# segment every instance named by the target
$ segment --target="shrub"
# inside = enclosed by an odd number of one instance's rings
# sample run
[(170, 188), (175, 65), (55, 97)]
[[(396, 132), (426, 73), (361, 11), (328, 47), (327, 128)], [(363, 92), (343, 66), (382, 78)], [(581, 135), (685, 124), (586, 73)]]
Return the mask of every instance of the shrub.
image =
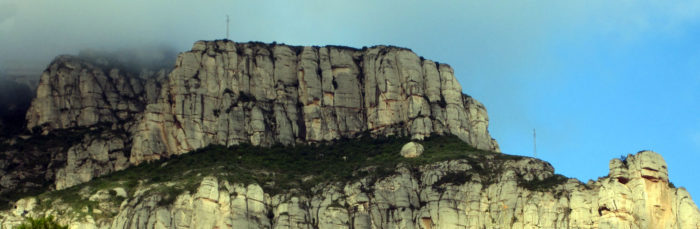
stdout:
[[(159, 195), (158, 205), (165, 206), (171, 205), (179, 195), (186, 192), (195, 193), (204, 176), (216, 176), (219, 180), (246, 185), (257, 183), (270, 195), (282, 193), (296, 193), (304, 195), (312, 195), (321, 190), (312, 188), (321, 185), (340, 185), (368, 177), (365, 189), (372, 189), (374, 183), (386, 177), (396, 175), (399, 164), (406, 167), (416, 176), (420, 177), (419, 166), (440, 161), (463, 159), (468, 160), (473, 166), (473, 170), (465, 173), (450, 173), (440, 179), (433, 187), (441, 190), (445, 184), (463, 184), (472, 178), (472, 173), (478, 173), (483, 179), (492, 173), (501, 173), (500, 164), (504, 161), (519, 157), (477, 150), (455, 136), (433, 136), (421, 141), (426, 151), (418, 158), (402, 158), (399, 153), (403, 145), (411, 139), (407, 137), (369, 137), (371, 133), (359, 133), (357, 139), (339, 139), (331, 144), (330, 142), (305, 145), (261, 147), (244, 144), (232, 146), (211, 145), (188, 153), (145, 163), (122, 170), (67, 189), (49, 192), (40, 195), (43, 209), (47, 209), (55, 199), (69, 205), (75, 214), (80, 215), (88, 214), (98, 218), (113, 214), (102, 209), (103, 213), (97, 215), (91, 211), (83, 214), (80, 209), (100, 208), (99, 203), (80, 196), (78, 192), (85, 190), (90, 193), (120, 187), (124, 188), (127, 193), (127, 198), (133, 197), (137, 186), (147, 186), (146, 196)], [(110, 192), (112, 205), (117, 207), (125, 198), (115, 196), (116, 192)], [(485, 160), (494, 160), (487, 164)]]
[(518, 183), (519, 186), (527, 189), (532, 191), (536, 191), (545, 192), (550, 191), (560, 185), (564, 184), (569, 179), (564, 176), (560, 174), (556, 174), (542, 180), (534, 179), (530, 181), (526, 181), (521, 178)]
[(57, 223), (52, 215), (47, 217), (45, 216), (46, 217), (36, 218), (28, 217), (25, 222), (14, 228), (19, 229), (66, 229), (69, 227), (67, 226), (63, 226)]
[(445, 184), (462, 185), (469, 181), (471, 178), (471, 174), (469, 174), (462, 172), (461, 173), (457, 172), (449, 172), (442, 177), (434, 183), (432, 184), (432, 188), (439, 191), (439, 192), (443, 192), (445, 189), (441, 186)]

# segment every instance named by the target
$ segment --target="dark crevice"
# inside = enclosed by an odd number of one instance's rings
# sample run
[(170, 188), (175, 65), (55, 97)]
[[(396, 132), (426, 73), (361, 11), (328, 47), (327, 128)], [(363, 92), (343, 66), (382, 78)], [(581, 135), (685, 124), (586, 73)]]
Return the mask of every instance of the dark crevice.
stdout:
[(629, 179), (624, 177), (617, 177), (618, 182), (623, 184), (627, 184), (629, 181)]

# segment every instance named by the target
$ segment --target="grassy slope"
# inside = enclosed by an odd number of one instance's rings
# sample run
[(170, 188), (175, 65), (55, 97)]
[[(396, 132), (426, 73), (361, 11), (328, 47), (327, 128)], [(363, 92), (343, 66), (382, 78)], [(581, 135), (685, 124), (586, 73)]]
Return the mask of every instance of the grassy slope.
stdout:
[[(156, 185), (147, 192), (163, 196), (161, 204), (166, 205), (171, 203), (176, 196), (186, 191), (194, 192), (204, 176), (211, 175), (231, 182), (248, 184), (253, 183), (260, 184), (267, 193), (276, 194), (293, 190), (304, 195), (312, 195), (310, 188), (319, 184), (342, 183), (366, 177), (378, 179), (393, 174), (397, 165), (403, 163), (414, 169), (421, 165), (436, 162), (457, 159), (469, 159), (478, 174), (494, 177), (500, 173), (497, 166), (484, 166), (481, 162), (486, 155), (493, 155), (497, 161), (502, 160), (518, 159), (522, 157), (477, 150), (454, 136), (435, 136), (421, 142), (425, 149), (424, 154), (417, 158), (404, 158), (399, 155), (401, 147), (410, 140), (406, 138), (383, 138), (377, 139), (367, 138), (337, 141), (332, 144), (302, 145), (294, 147), (275, 146), (266, 148), (244, 145), (229, 147), (215, 145), (164, 160), (141, 164), (64, 190), (43, 193), (39, 196), (40, 208), (48, 208), (57, 201), (70, 205), (76, 212), (81, 210), (85, 214), (92, 214), (92, 210), (100, 203), (82, 198), (78, 193), (94, 193), (99, 190), (123, 187), (131, 198), (138, 185)], [(466, 174), (449, 174), (435, 184), (452, 183), (463, 183), (469, 180)], [(524, 183), (520, 186), (535, 190), (545, 191), (541, 187), (555, 185), (564, 181), (558, 178), (554, 183)], [(117, 206), (124, 200), (113, 193), (112, 202)], [(104, 212), (104, 217), (113, 216)]]

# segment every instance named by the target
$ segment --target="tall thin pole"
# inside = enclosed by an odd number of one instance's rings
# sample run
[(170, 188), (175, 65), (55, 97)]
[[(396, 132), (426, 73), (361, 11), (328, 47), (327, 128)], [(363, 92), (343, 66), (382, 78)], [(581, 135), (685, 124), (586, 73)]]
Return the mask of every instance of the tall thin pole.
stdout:
[(227, 13), (226, 18), (226, 39), (229, 40), (229, 16)]
[(537, 157), (536, 144), (536, 131), (534, 127), (533, 130), (533, 151), (534, 157)]

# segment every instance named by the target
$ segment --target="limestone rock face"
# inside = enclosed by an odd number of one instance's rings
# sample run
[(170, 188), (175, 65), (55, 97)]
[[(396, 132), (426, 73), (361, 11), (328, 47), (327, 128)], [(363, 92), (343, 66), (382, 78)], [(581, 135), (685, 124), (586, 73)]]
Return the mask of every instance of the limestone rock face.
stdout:
[[(280, 143), (286, 145), (314, 143), (364, 136), (409, 136), (417, 140), (427, 136), (453, 134), (481, 150), (499, 151), (498, 145), (488, 132), (488, 117), (483, 104), (464, 94), (450, 66), (423, 59), (407, 49), (383, 46), (361, 49), (334, 46), (320, 47), (301, 47), (256, 43), (236, 43), (229, 41), (200, 41), (195, 43), (191, 51), (179, 54), (173, 70), (132, 72), (123, 66), (71, 56), (58, 56), (46, 69), (41, 76), (34, 99), (26, 115), (28, 128), (34, 135), (51, 136), (52, 132), (62, 135), (88, 130), (90, 136), (79, 136), (77, 141), (68, 141), (48, 153), (59, 162), (23, 163), (37, 171), (50, 171), (45, 174), (33, 173), (28, 177), (24, 171), (4, 171), (0, 184), (5, 187), (1, 192), (14, 190), (18, 185), (42, 176), (45, 181), (53, 181), (58, 189), (66, 188), (135, 164), (183, 153), (213, 144), (230, 146), (245, 143), (266, 146)], [(16, 167), (9, 158), (0, 162), (0, 167)], [(18, 150), (26, 147), (17, 145)]]
[[(624, 162), (617, 159), (612, 160), (610, 164), (611, 175), (607, 178), (603, 179), (602, 186), (599, 192), (599, 213), (601, 217), (600, 223), (601, 227), (611, 227), (623, 225), (627, 225), (633, 220), (635, 228), (695, 228), (699, 226), (699, 216), (693, 213), (693, 207), (697, 213), (697, 207), (688, 203), (687, 190), (671, 188), (669, 182), (667, 166), (661, 155), (650, 151), (643, 151), (633, 155), (629, 155)], [(678, 218), (679, 215), (687, 215), (691, 218)], [(634, 219), (645, 219), (636, 221)]]
[(104, 123), (125, 123), (133, 125), (134, 121), (140, 119), (146, 104), (154, 100), (158, 90), (156, 82), (157, 74), (162, 78), (166, 75), (165, 69), (157, 73), (151, 72), (142, 72), (141, 77), (131, 76), (118, 68), (100, 66), (80, 58), (69, 56), (59, 56), (52, 62), (42, 74), (37, 89), (36, 97), (27, 112), (27, 128), (32, 130), (38, 127), (46, 131), (79, 127), (86, 127)]
[(199, 41), (193, 46), (192, 50), (181, 54), (157, 101), (146, 106), (145, 114), (136, 131), (130, 161), (138, 163), (187, 152), (210, 144), (233, 145), (244, 143), (266, 146), (279, 143), (287, 145), (352, 138), (365, 134), (376, 136), (401, 135), (421, 139), (432, 134), (453, 134), (480, 149), (498, 151), (498, 146), (488, 133), (488, 118), (484, 106), (472, 98), (463, 94), (450, 66), (422, 59), (409, 50), (394, 47), (378, 46), (361, 50), (333, 46), (323, 47), (298, 47), (252, 43), (235, 43), (228, 41)]
[(113, 172), (125, 169), (129, 166), (128, 159), (128, 151), (126, 137), (111, 133), (103, 133), (97, 136), (88, 135), (81, 141), (86, 144), (78, 144), (71, 147), (68, 150), (65, 167), (58, 169), (55, 179), (55, 187), (59, 190), (92, 180), (93, 178)]
[[(144, 72), (137, 74), (67, 56), (59, 56), (41, 76), (36, 97), (27, 114), (27, 126), (34, 134), (4, 140), (0, 158), (0, 195), (15, 190), (28, 191), (54, 181), (53, 188), (64, 189), (125, 168), (132, 165), (180, 154), (212, 144), (229, 146), (244, 143), (263, 146), (304, 144), (359, 137), (408, 136), (417, 140), (432, 135), (455, 135), (478, 149), (498, 152), (498, 145), (488, 132), (488, 117), (482, 104), (463, 93), (450, 66), (423, 59), (405, 48), (378, 46), (360, 50), (342, 47), (299, 47), (225, 41), (202, 41), (195, 43), (191, 51), (180, 54), (172, 71)], [(270, 193), (257, 184), (243, 184), (228, 180), (225, 173), (222, 177), (194, 175), (192, 190), (179, 194), (167, 193), (168, 187), (191, 184), (132, 182), (128, 193), (124, 187), (109, 187), (99, 190), (81, 189), (77, 196), (90, 205), (75, 213), (70, 203), (52, 202), (50, 207), (33, 197), (18, 200), (12, 210), (0, 212), (0, 229), (20, 224), (25, 216), (56, 215), (61, 223), (79, 228), (443, 228), (700, 228), (700, 212), (685, 189), (671, 187), (666, 163), (659, 154), (644, 150), (623, 160), (611, 160), (609, 175), (586, 184), (556, 175), (550, 164), (536, 159), (494, 154), (482, 158), (445, 161), (415, 167), (400, 165), (385, 177), (368, 177), (346, 182), (322, 183), (308, 190), (286, 190), (281, 193)], [(420, 145), (412, 145), (406, 151), (419, 152)]]
[[(122, 70), (123, 66), (116, 65), (112, 66), (105, 62), (97, 63), (83, 58), (68, 56), (58, 56), (42, 73), (36, 93), (36, 97), (26, 113), (27, 127), (34, 134), (16, 137), (9, 142), (6, 152), (0, 152), (8, 156), (0, 158), (0, 170), (11, 167), (16, 169), (0, 172), (3, 176), (0, 180), (0, 194), (18, 189), (34, 188), (48, 182), (54, 183), (56, 189), (63, 189), (130, 166), (128, 159), (131, 149), (132, 130), (142, 118), (146, 105), (155, 102), (160, 93), (160, 81), (165, 80), (169, 70), (163, 69), (158, 71), (144, 70), (138, 73)], [(33, 157), (20, 158), (22, 154)]]
[(418, 143), (414, 142), (409, 142), (403, 146), (400, 152), (401, 156), (405, 157), (406, 158), (414, 158), (419, 156), (423, 153), (424, 149), (422, 145)]
[[(165, 183), (139, 187), (134, 196), (120, 203), (100, 205), (92, 211), (108, 212), (111, 217), (96, 219), (78, 216), (58, 217), (62, 223), (89, 228), (639, 228), (667, 228), (694, 229), (700, 227), (700, 212), (684, 188), (669, 188), (664, 159), (654, 152), (646, 151), (628, 157), (626, 161), (612, 160), (610, 176), (584, 184), (572, 178), (540, 188), (533, 188), (532, 184), (540, 184), (556, 177), (550, 164), (533, 158), (506, 159), (489, 156), (486, 160), (472, 161), (465, 159), (439, 162), (420, 166), (415, 171), (399, 165), (394, 174), (380, 179), (366, 178), (341, 184), (321, 184), (313, 188), (311, 194), (294, 190), (272, 195), (256, 184), (242, 184), (211, 176), (202, 177), (199, 186), (192, 192), (186, 192), (168, 200), (165, 193), (151, 192), (172, 184)], [(37, 201), (31, 197), (17, 202), (16, 210), (0, 213), (0, 223), (5, 229), (22, 221), (21, 215), (30, 216), (44, 214), (33, 209)], [(80, 194), (91, 200), (107, 199), (109, 190), (99, 190), (94, 193)], [(64, 206), (58, 204), (46, 212), (60, 215)], [(488, 168), (496, 168), (497, 173), (479, 173)], [(455, 176), (468, 177), (463, 181), (450, 180)]]

